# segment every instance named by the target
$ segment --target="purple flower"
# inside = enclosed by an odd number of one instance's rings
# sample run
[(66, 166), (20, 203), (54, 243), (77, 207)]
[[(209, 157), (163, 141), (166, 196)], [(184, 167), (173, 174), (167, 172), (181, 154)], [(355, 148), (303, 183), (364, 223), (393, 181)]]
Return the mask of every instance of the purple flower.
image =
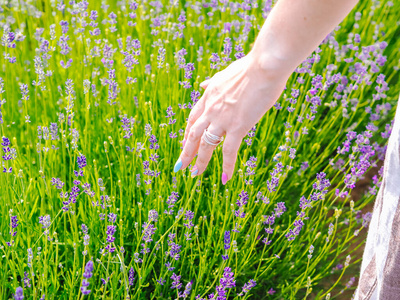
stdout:
[(289, 149), (290, 155), (289, 153), (289, 158), (294, 159), (296, 155), (295, 156), (296, 150), (295, 148), (291, 148)]
[(346, 282), (346, 288), (348, 288), (348, 289), (353, 285), (355, 281), (355, 277), (351, 277), (349, 281), (348, 282), (347, 284)]
[(304, 171), (309, 167), (309, 165), (308, 161), (304, 161), (306, 162), (302, 162), (301, 165), (301, 170)]
[(190, 296), (191, 291), (192, 287), (192, 281), (190, 281), (185, 287), (185, 291), (184, 289), (183, 293), (179, 294), (179, 297), (185, 299)]
[(24, 274), (24, 280), (23, 278), (24, 283), (24, 287), (31, 287), (31, 283), (30, 282), (31, 280), (28, 275), (29, 275), (28, 272), (25, 271)]
[[(85, 234), (83, 238), (84, 242), (83, 240), (83, 244), (86, 246), (89, 245), (90, 236), (87, 234)], [(87, 253), (86, 249), (84, 252), (83, 250), (85, 256)]]
[[(83, 177), (83, 170), (79, 170), (79, 171), (74, 170), (73, 172), (75, 177), (79, 177), (79, 176)], [(73, 183), (76, 185), (79, 185), (80, 183), (80, 181), (75, 181), (75, 179)]]
[(181, 276), (179, 276), (174, 273), (173, 274), (171, 277), (172, 281), (173, 280), (171, 288), (174, 289), (180, 290), (179, 289), (181, 288), (182, 284), (180, 282)]
[(113, 235), (115, 234), (116, 230), (116, 226), (112, 225), (108, 225), (107, 227), (107, 231), (106, 232), (107, 236), (106, 241), (108, 244), (105, 248), (109, 253), (113, 253), (115, 251), (115, 247), (113, 247), (110, 245), (114, 242), (115, 238)]
[(17, 286), (16, 291), (14, 295), (14, 299), (17, 300), (23, 300), (24, 298), (23, 292), (23, 288), (22, 287), (18, 287)]
[(10, 145), (11, 144), (9, 139), (5, 137), (2, 137), (2, 141), (1, 145), (3, 146), (3, 150), (4, 154), (2, 157), (5, 161), (14, 159), (13, 158), (13, 155), (15, 155), (15, 149), (9, 147)]
[(157, 222), (158, 220), (158, 214), (156, 210), (150, 210), (148, 214), (148, 221), (150, 222), (152, 221)]
[(272, 214), (271, 216), (264, 216), (265, 221), (264, 222), (265, 225), (273, 225), (275, 222), (275, 215)]
[(232, 59), (229, 57), (232, 51), (232, 44), (231, 39), (230, 37), (226, 37), (224, 40), (224, 45), (223, 56), (224, 54), (223, 60), (226, 62), (228, 62)]
[(8, 43), (12, 43), (14, 41), (15, 37), (15, 33), (11, 32), (8, 33), (7, 41)]
[(194, 212), (193, 212), (189, 210), (187, 210), (185, 214), (185, 216), (184, 220), (188, 222), (184, 224), (185, 227), (190, 228), (194, 226), (193, 222), (192, 221), (193, 217), (194, 219)]
[(101, 34), (101, 30), (98, 28), (94, 28), (93, 30), (89, 30), (90, 35), (95, 36), (97, 36)]
[(92, 10), (89, 17), (92, 21), (95, 21), (98, 17), (98, 12), (94, 10)]
[(351, 175), (353, 174), (347, 174), (345, 177), (344, 181), (346, 188), (353, 189), (355, 186), (356, 179)]
[(237, 60), (238, 60), (245, 56), (244, 51), (243, 53), (243, 48), (242, 44), (239, 44), (235, 46), (235, 51), (236, 51), (235, 55), (234, 55)]
[(68, 21), (66, 21), (62, 20), (61, 22), (60, 20), (60, 24), (62, 28), (62, 32), (63, 34), (67, 33), (68, 29), (69, 29), (68, 25), (69, 25)]
[(82, 224), (81, 227), (82, 231), (84, 234), (88, 234), (88, 227), (84, 224)]
[(17, 227), (19, 224), (18, 225), (18, 220), (17, 216), (11, 216), (11, 226), (13, 229)]
[(372, 218), (372, 213), (370, 212), (368, 212), (362, 215), (363, 222), (362, 223), (363, 228), (364, 227), (368, 227), (369, 224)]
[[(123, 138), (127, 139), (131, 137), (133, 134), (131, 131), (131, 129), (133, 126), (135, 122), (134, 118), (133, 117), (129, 118), (128, 119), (125, 115), (121, 120), (121, 121), (123, 124), (121, 127), (123, 128), (125, 135), (124, 134)], [(133, 147), (132, 150), (133, 152)]]
[(267, 294), (272, 295), (277, 292), (272, 288), (267, 292)]
[(59, 45), (61, 49), (60, 53), (64, 55), (70, 54), (69, 53), (72, 49), (68, 44), (69, 37), (64, 34), (60, 37), (58, 44)]
[(245, 294), (249, 292), (252, 288), (256, 286), (256, 281), (252, 279), (250, 279), (248, 283), (245, 283), (242, 289), (242, 292), (237, 295), (241, 297)]
[[(20, 224), (18, 224), (18, 220), (17, 216), (10, 216), (11, 233), (10, 231), (9, 233), (11, 236), (12, 237), (16, 236), (17, 233), (18, 232), (13, 230)], [(12, 239), (11, 242), (7, 242), (8, 247), (9, 246), (11, 246), (15, 243), (14, 242)]]
[(85, 266), (85, 271), (84, 269), (83, 277), (85, 277), (87, 279), (91, 278), (93, 276), (94, 264), (92, 260), (91, 260), (87, 262)]
[(239, 193), (239, 198), (236, 203), (239, 207), (241, 207), (247, 204), (247, 200), (248, 202), (249, 197), (247, 192), (242, 190), (240, 194)]
[(49, 232), (48, 228), (50, 227), (51, 223), (51, 219), (50, 215), (46, 215), (44, 216), (40, 216), (39, 219), (39, 223), (42, 224), (42, 228), (45, 229), (46, 229), (44, 233), (46, 236)]
[(85, 279), (82, 280), (81, 288), (80, 288), (83, 295), (87, 295), (90, 294), (91, 290), (88, 290), (87, 287), (88, 287), (90, 283)]
[(227, 250), (230, 248), (230, 231), (225, 231), (224, 238), (224, 249)]
[(304, 209), (308, 208), (312, 207), (311, 202), (312, 201), (308, 200), (304, 195), (300, 198), (300, 202), (299, 206), (301, 209), (302, 210), (306, 210)]
[(131, 287), (134, 283), (135, 278), (134, 276), (135, 272), (132, 266), (129, 271), (129, 276), (128, 278), (129, 284)]
[(29, 92), (28, 85), (24, 84), (21, 84), (20, 88), (22, 96), (22, 100), (29, 100), (29, 96), (28, 94)]
[(86, 162), (86, 157), (83, 155), (79, 155), (81, 156), (78, 156), (77, 160), (78, 166), (80, 169), (85, 167), (87, 163)]
[(160, 279), (156, 280), (160, 285), (165, 285), (163, 284), (167, 281), (165, 280), (164, 280), (161, 276)]
[(273, 234), (274, 230), (275, 229), (268, 227), (270, 228), (265, 228), (265, 232), (268, 234)]
[(165, 263), (166, 268), (167, 266), (168, 271), (172, 271), (176, 268), (175, 267), (171, 267), (172, 263), (171, 265), (171, 262), (166, 262), (168, 263)]
[(313, 188), (320, 191), (325, 194), (327, 192), (327, 188), (331, 185), (329, 180), (325, 178), (326, 176), (327, 175), (323, 172), (319, 173), (318, 173), (316, 177), (317, 177), (317, 182), (316, 182), (313, 184)]
[(158, 50), (158, 57), (157, 55), (158, 66), (156, 67), (160, 68), (163, 68), (165, 59), (166, 49), (162, 47), (161, 46)]
[(157, 229), (158, 228), (155, 228), (153, 224), (144, 222), (142, 226), (144, 228), (143, 231), (143, 241), (144, 239), (145, 243), (149, 243), (149, 242), (153, 241), (152, 237)]
[(212, 63), (210, 64), (210, 68), (213, 69), (217, 69), (219, 64), (221, 60), (218, 54), (219, 53), (212, 53), (211, 58), (210, 56), (210, 60)]
[(83, 273), (83, 277), (85, 277), (82, 281), (81, 291), (83, 295), (87, 295), (90, 294), (91, 290), (88, 290), (87, 287), (88, 287), (90, 283), (86, 280), (93, 276), (93, 261), (90, 260), (86, 263), (85, 268), (85, 272)]
[(289, 229), (289, 232), (284, 236), (287, 237), (288, 241), (290, 241), (294, 240), (296, 236), (298, 236), (301, 230), (304, 225), (302, 218), (304, 218), (305, 213), (302, 211), (300, 214), (298, 211), (298, 215), (301, 218), (295, 221), (294, 220), (293, 226), (294, 224), (294, 229)]
[(115, 222), (117, 218), (117, 214), (115, 214), (111, 212), (108, 214), (108, 221), (112, 223), (116, 223)]
[(245, 213), (243, 211), (244, 207), (247, 203), (248, 199), (248, 193), (245, 191), (243, 189), (239, 195), (239, 198), (236, 203), (238, 205), (239, 209), (240, 210), (234, 211), (235, 216), (238, 217), (243, 218), (245, 217)]
[(172, 191), (171, 194), (166, 201), (167, 205), (168, 203), (168, 208), (170, 211), (165, 210), (164, 213), (167, 214), (172, 214), (173, 212), (172, 208), (173, 208), (175, 204), (178, 200), (179, 198), (179, 194), (176, 192)]
[(280, 217), (286, 210), (285, 203), (283, 202), (279, 202), (278, 201), (277, 206), (274, 210), (275, 210), (275, 215), (276, 217)]
[[(257, 164), (256, 165), (257, 158), (253, 156), (252, 155), (246, 163), (245, 162), (246, 169), (245, 176), (250, 176), (255, 175), (255, 171), (254, 169), (256, 168)], [(250, 138), (254, 136), (255, 128), (254, 126), (248, 134)], [(251, 183), (252, 185), (253, 181), (252, 179), (247, 180), (246, 178), (245, 180), (246, 184), (250, 185)], [(251, 145), (251, 140), (249, 137), (246, 141), (248, 145)]]
[(232, 288), (236, 286), (236, 283), (233, 272), (231, 272), (231, 268), (227, 267), (224, 269), (224, 273), (223, 276), (220, 280), (220, 286), (219, 284), (216, 288), (216, 291), (218, 296), (217, 299), (220, 300), (226, 300), (226, 289)]

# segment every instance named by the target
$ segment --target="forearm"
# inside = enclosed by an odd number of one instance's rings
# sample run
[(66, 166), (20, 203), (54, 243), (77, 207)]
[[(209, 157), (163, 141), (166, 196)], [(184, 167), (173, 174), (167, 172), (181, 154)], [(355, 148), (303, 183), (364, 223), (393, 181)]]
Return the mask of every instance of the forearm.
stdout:
[(278, 0), (264, 24), (255, 42), (250, 54), (254, 56), (263, 70), (269, 71), (280, 72), (282, 75), (289, 76), (300, 63), (309, 56), (329, 33), (343, 20), (359, 0)]

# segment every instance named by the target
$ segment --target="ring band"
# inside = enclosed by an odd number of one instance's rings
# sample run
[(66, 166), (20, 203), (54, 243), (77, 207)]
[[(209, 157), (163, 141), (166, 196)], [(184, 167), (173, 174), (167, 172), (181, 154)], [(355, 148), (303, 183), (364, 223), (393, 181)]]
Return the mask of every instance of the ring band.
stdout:
[(207, 129), (206, 128), (203, 136), (203, 140), (207, 143), (212, 146), (216, 146), (224, 140), (224, 137), (220, 137), (216, 135), (209, 133)]

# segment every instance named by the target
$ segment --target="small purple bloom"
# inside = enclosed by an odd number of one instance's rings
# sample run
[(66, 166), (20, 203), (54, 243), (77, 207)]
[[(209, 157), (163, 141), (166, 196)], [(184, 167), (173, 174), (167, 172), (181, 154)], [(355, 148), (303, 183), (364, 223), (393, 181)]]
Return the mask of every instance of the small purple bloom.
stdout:
[(87, 163), (86, 162), (86, 157), (83, 155), (79, 155), (81, 156), (78, 156), (77, 160), (78, 166), (80, 169), (85, 167)]
[(252, 288), (256, 286), (256, 281), (252, 279), (250, 279), (248, 283), (245, 283), (242, 289), (242, 292), (237, 296), (241, 296), (240, 297), (249, 292)]
[(128, 277), (129, 285), (131, 286), (133, 285), (135, 278), (134, 276), (135, 272), (132, 266), (131, 269), (129, 271), (129, 279)]
[(225, 231), (224, 238), (224, 249), (227, 250), (230, 248), (230, 231)]
[(23, 300), (24, 298), (23, 292), (23, 288), (22, 287), (18, 287), (17, 286), (16, 291), (14, 295), (14, 299), (17, 300)]
[(156, 280), (160, 285), (165, 285), (163, 284), (167, 281), (165, 280), (164, 280), (161, 276), (160, 279)]
[(272, 295), (277, 292), (272, 288), (267, 292), (269, 295)]
[(192, 287), (192, 281), (190, 281), (185, 287), (185, 291), (184, 289), (183, 293), (179, 294), (179, 297), (185, 299), (190, 296), (191, 291)]
[(171, 288), (174, 289), (180, 290), (179, 289), (181, 288), (182, 284), (180, 282), (181, 276), (179, 276), (174, 273), (173, 274), (171, 277), (172, 281), (173, 280)]
[(90, 283), (86, 280), (93, 276), (93, 271), (94, 267), (93, 262), (91, 259), (90, 262), (89, 260), (85, 266), (85, 269), (83, 275), (84, 279), (82, 281), (81, 287), (81, 291), (83, 295), (87, 295), (92, 291), (87, 289)]
[(31, 283), (30, 282), (31, 280), (28, 275), (29, 275), (28, 272), (25, 271), (24, 274), (24, 280), (23, 278), (24, 283), (24, 287), (31, 287)]
[(108, 214), (108, 221), (111, 223), (115, 223), (117, 218), (117, 214), (115, 214), (111, 212)]
[(92, 277), (93, 276), (94, 264), (92, 260), (91, 260), (87, 262), (85, 266), (85, 270), (83, 274), (83, 278), (84, 277), (88, 279)]

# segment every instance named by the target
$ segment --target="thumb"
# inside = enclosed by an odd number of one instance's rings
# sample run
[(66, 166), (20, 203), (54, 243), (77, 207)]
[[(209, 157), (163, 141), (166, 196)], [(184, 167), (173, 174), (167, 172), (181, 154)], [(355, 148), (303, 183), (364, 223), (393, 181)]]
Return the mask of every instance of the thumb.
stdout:
[(240, 147), (242, 139), (238, 135), (228, 134), (224, 142), (223, 147), (223, 171), (221, 179), (221, 180), (224, 186), (225, 185), (227, 181), (231, 179), (233, 175), (234, 170), (237, 158), (237, 153)]
[(206, 80), (201, 83), (200, 82), (200, 87), (201, 87), (205, 90), (208, 86), (210, 82), (211, 79), (208, 79)]

